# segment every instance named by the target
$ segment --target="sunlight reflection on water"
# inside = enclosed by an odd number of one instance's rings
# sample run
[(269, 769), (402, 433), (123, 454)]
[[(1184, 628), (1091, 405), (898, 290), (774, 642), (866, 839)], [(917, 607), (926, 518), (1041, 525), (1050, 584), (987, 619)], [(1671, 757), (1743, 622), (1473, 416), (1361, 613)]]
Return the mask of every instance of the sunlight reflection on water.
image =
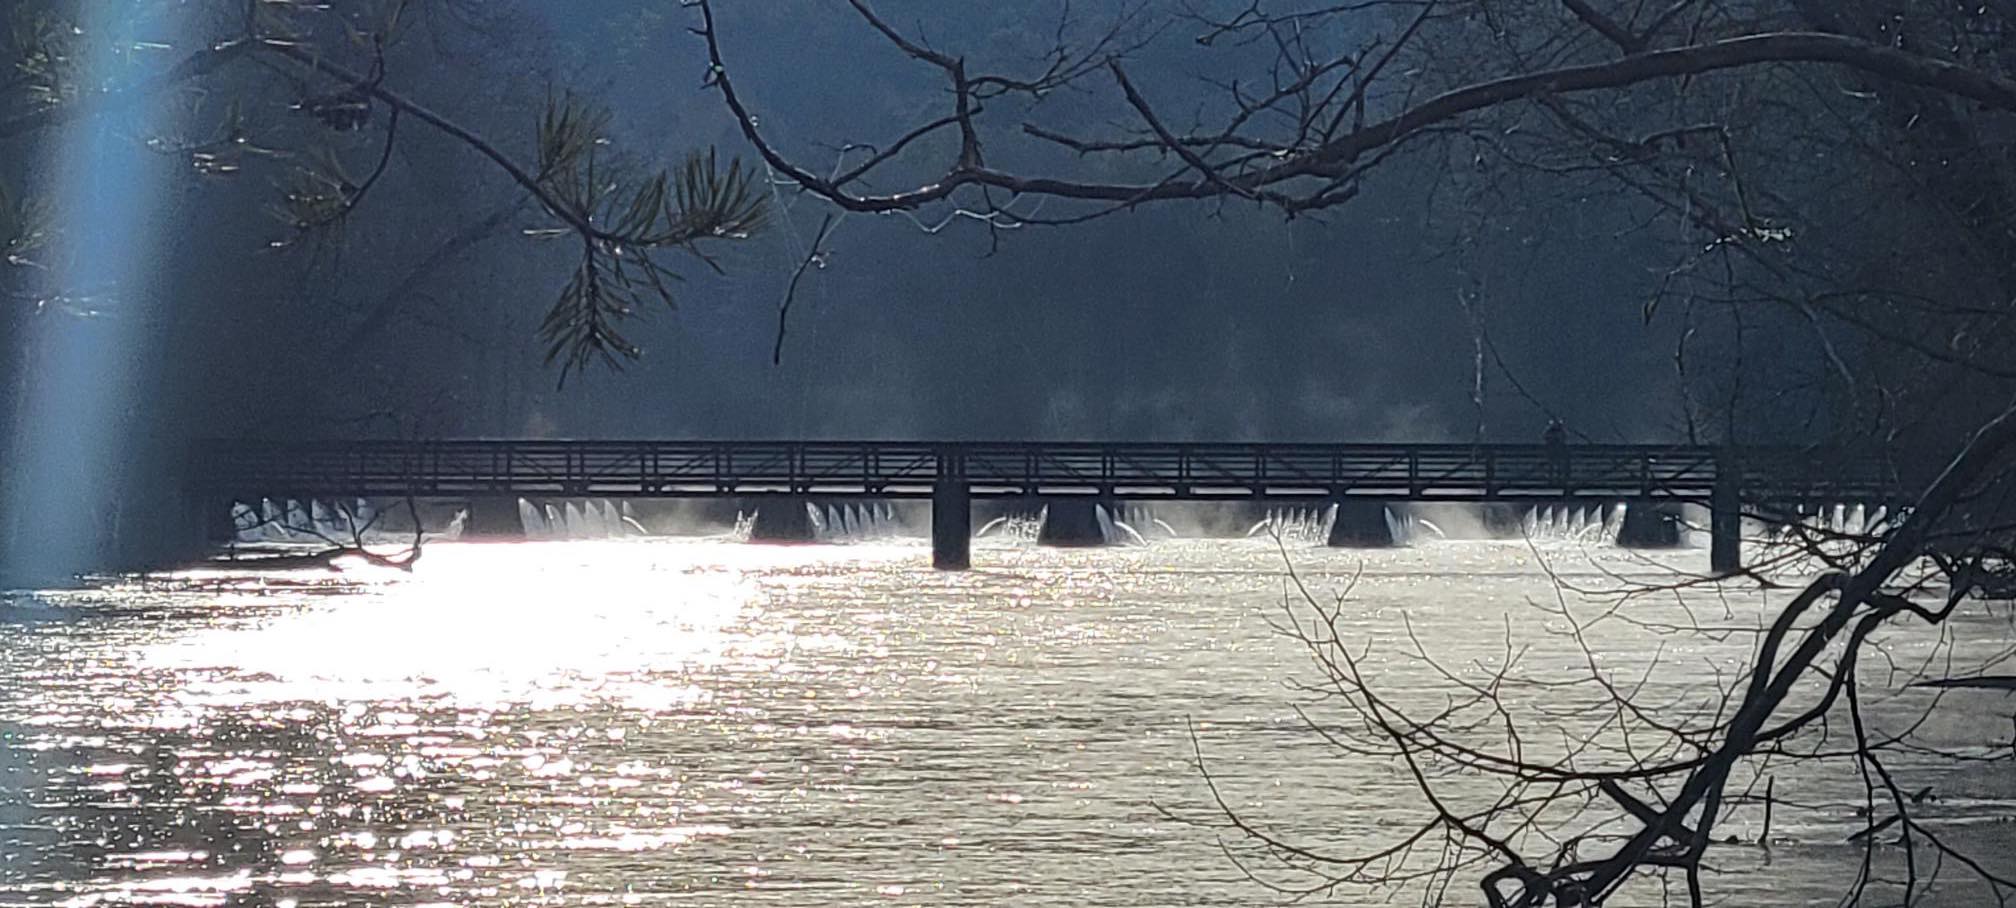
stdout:
[[(433, 545), (413, 575), (375, 569), (253, 578), (216, 571), (57, 597), (15, 614), (1, 643), (0, 904), (735, 903), (1223, 904), (1268, 901), (1218, 851), (1217, 831), (1169, 819), (1210, 817), (1190, 729), (1236, 804), (1316, 840), (1360, 845), (1393, 837), (1417, 819), (1407, 781), (1395, 767), (1340, 757), (1300, 726), (1285, 679), (1308, 676), (1307, 656), (1275, 632), (1284, 590), (1280, 553), (1262, 542), (1178, 542), (1126, 549), (1053, 551), (1003, 543), (982, 545), (974, 573), (933, 573), (921, 543), (773, 548), (707, 541)], [(1413, 636), (1455, 665), (1491, 666), (1510, 628), (1538, 633), (1526, 602), (1552, 596), (1540, 555), (1589, 588), (1657, 566), (1618, 551), (1456, 543), (1377, 553), (1294, 550), (1296, 566), (1323, 596), (1363, 568), (1346, 620), (1396, 697), (1441, 696), (1405, 653)], [(1837, 845), (1850, 808), (1838, 780), (1792, 780), (1779, 789), (1843, 805), (1831, 821), (1784, 820), (1790, 843), (1770, 856), (1743, 849), (1724, 856), (1723, 889), (1754, 902), (1830, 899), (1855, 851)], [(1660, 650), (1700, 665), (1734, 665), (1745, 645), (1657, 639), (1604, 639), (1603, 660), (1626, 672)], [(2007, 814), (2013, 786), (1991, 775), (1940, 779), (1957, 822)], [(1768, 603), (1754, 593), (1701, 592), (1689, 620), (1754, 628)], [(1959, 741), (2006, 739), (1963, 712), (1939, 714), (1934, 732)], [(1572, 655), (1542, 635), (1531, 656), (1542, 669), (1574, 669)], [(1884, 649), (1897, 662), (1930, 653), (1937, 641), (1899, 639)], [(1711, 673), (1659, 680), (1676, 692)]]
[(751, 571), (793, 569), (786, 550), (734, 549), (709, 553), (705, 564), (665, 556), (702, 551), (698, 548), (607, 542), (558, 545), (443, 545), (432, 547), (410, 579), (395, 571), (364, 569), (371, 580), (355, 595), (332, 598), (256, 627), (218, 626), (151, 647), (140, 658), (147, 667), (183, 674), (227, 673), (233, 680), (192, 687), (194, 697), (221, 707), (288, 700), (452, 699), (462, 704), (530, 701), (548, 707), (566, 704), (555, 697), (608, 696), (620, 690), (658, 702), (666, 691), (626, 689), (621, 681), (647, 670), (703, 665), (765, 647), (788, 648), (797, 642), (770, 636), (730, 638), (728, 631), (766, 605)]

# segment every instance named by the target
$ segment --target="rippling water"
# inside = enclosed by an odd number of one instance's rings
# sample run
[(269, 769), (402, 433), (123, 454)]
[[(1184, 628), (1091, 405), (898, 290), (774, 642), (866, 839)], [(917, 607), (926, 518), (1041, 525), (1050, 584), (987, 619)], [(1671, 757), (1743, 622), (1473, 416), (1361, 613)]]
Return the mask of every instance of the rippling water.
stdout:
[[(1303, 725), (1289, 680), (1313, 674), (1307, 651), (1277, 632), (1285, 595), (1282, 553), (1265, 543), (1192, 541), (1096, 551), (983, 545), (970, 574), (933, 573), (921, 544), (777, 548), (690, 540), (430, 546), (416, 574), (315, 572), (259, 577), (207, 572), (76, 593), (17, 598), (0, 619), (0, 905), (753, 904), (1221, 905), (1278, 901), (1227, 856), (1197, 751), (1229, 803), (1272, 830), (1361, 851), (1404, 834), (1423, 809), (1399, 766), (1337, 753)], [(1624, 574), (1657, 579), (1657, 567), (1617, 550), (1450, 543), (1373, 554), (1297, 549), (1288, 553), (1313, 590), (1327, 596), (1363, 570), (1343, 609), (1377, 684), (1397, 701), (1430, 710), (1448, 688), (1411, 654), (1416, 644), (1459, 671), (1487, 672), (1516, 639), (1528, 665), (1575, 670), (1583, 658), (1531, 603), (1557, 601), (1541, 556), (1597, 609)], [(1859, 782), (1845, 766), (1786, 770), (1777, 794), (1815, 807), (1779, 818), (1774, 847), (1718, 846), (1710, 886), (1740, 904), (1834, 902), (1864, 853), (1841, 838), (1858, 827)], [(1746, 660), (1747, 635), (1674, 634), (1666, 623), (1752, 629), (1784, 595), (1729, 588), (1631, 600), (1647, 624), (1590, 641), (1607, 666), (1624, 675), (1660, 659), (1645, 694), (1681, 696)], [(1954, 768), (1902, 761), (1899, 775), (1942, 792), (1938, 817), (2008, 863), (2016, 787), (2007, 761)], [(2012, 642), (2007, 609), (1970, 608), (1950, 634), (1899, 633), (1879, 653), (1901, 672), (1931, 656), (1979, 665)], [(1922, 734), (1952, 746), (2009, 747), (2011, 699), (1959, 693), (1945, 697)], [(1918, 690), (1866, 704), (1877, 715), (1917, 716), (1931, 695)], [(1739, 812), (1725, 828), (1754, 839), (1756, 817)]]

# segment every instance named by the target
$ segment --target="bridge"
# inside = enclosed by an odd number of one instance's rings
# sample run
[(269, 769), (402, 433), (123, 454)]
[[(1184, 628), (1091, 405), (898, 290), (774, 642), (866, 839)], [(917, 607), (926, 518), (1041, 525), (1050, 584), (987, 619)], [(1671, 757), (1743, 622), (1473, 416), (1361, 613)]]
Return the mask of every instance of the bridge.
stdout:
[(199, 445), (187, 471), (188, 492), (208, 502), (273, 496), (340, 499), (402, 496), (468, 499), (473, 513), (513, 522), (518, 498), (554, 496), (695, 498), (738, 497), (929, 499), (932, 503), (934, 562), (949, 569), (968, 566), (972, 498), (1026, 498), (1087, 510), (1097, 501), (1234, 500), (1332, 502), (1360, 513), (1397, 501), (1702, 503), (1711, 507), (1712, 560), (1719, 571), (1737, 569), (1740, 519), (1745, 510), (1831, 502), (1896, 503), (1895, 471), (1878, 455), (1787, 447), (1718, 447), (1679, 445), (1355, 444), (944, 442), (883, 441), (346, 440), (303, 442), (224, 441)]

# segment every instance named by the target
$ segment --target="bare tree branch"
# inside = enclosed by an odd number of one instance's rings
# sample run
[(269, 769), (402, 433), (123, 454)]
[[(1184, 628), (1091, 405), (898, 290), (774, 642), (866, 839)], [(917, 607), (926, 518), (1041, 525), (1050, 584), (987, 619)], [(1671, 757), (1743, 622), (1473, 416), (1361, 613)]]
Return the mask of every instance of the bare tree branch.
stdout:
[[(961, 106), (951, 118), (963, 131), (960, 155), (938, 178), (906, 190), (883, 194), (857, 194), (796, 164), (765, 138), (729, 74), (710, 0), (696, 0), (711, 67), (709, 81), (720, 93), (746, 137), (778, 174), (846, 210), (867, 212), (911, 210), (952, 199), (966, 187), (993, 188), (1020, 194), (1126, 204), (1232, 195), (1254, 198), (1267, 189), (1282, 207), (1305, 210), (1311, 203), (1334, 204), (1349, 198), (1303, 189), (1289, 206), (1294, 185), (1311, 178), (1331, 180), (1344, 176), (1361, 157), (1468, 114), (1535, 97), (1562, 96), (1769, 64), (1822, 64), (1843, 66), (1886, 79), (1931, 89), (2000, 110), (2016, 112), (2016, 82), (1946, 61), (1834, 34), (1797, 32), (1757, 34), (1637, 54), (1599, 63), (1566, 66), (1481, 81), (1446, 92), (1305, 149), (1289, 151), (1272, 162), (1233, 176), (1206, 165), (1195, 179), (1129, 184), (1019, 175), (982, 164), (971, 109), (963, 106), (971, 88), (960, 61), (907, 40), (857, 2), (855, 7), (904, 52), (948, 71)], [(1197, 170), (1196, 142), (1182, 140), (1164, 127), (1156, 131), (1155, 147), (1181, 156)], [(1079, 150), (1135, 148), (1135, 143), (1078, 143)], [(1055, 133), (1034, 133), (1055, 141)]]

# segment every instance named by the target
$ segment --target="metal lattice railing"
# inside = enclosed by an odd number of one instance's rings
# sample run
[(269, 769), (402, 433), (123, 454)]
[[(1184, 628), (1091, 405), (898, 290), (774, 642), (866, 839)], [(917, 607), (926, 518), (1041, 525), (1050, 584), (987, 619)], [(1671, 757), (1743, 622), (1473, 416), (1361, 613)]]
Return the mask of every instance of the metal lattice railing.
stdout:
[(1140, 498), (1201, 499), (1246, 497), (1309, 498), (1358, 495), (1424, 500), (1669, 497), (1706, 499), (1723, 475), (1750, 501), (1889, 500), (1896, 496), (1895, 474), (1879, 456), (1788, 448), (1721, 449), (1697, 446), (1582, 446), (1419, 444), (1265, 444), (929, 442), (623, 441), (452, 440), (442, 441), (213, 442), (200, 446), (190, 461), (189, 480), (197, 491), (215, 495), (325, 497), (522, 495), (693, 496), (792, 494), (921, 497), (942, 477), (966, 483), (974, 495), (1098, 494)]

